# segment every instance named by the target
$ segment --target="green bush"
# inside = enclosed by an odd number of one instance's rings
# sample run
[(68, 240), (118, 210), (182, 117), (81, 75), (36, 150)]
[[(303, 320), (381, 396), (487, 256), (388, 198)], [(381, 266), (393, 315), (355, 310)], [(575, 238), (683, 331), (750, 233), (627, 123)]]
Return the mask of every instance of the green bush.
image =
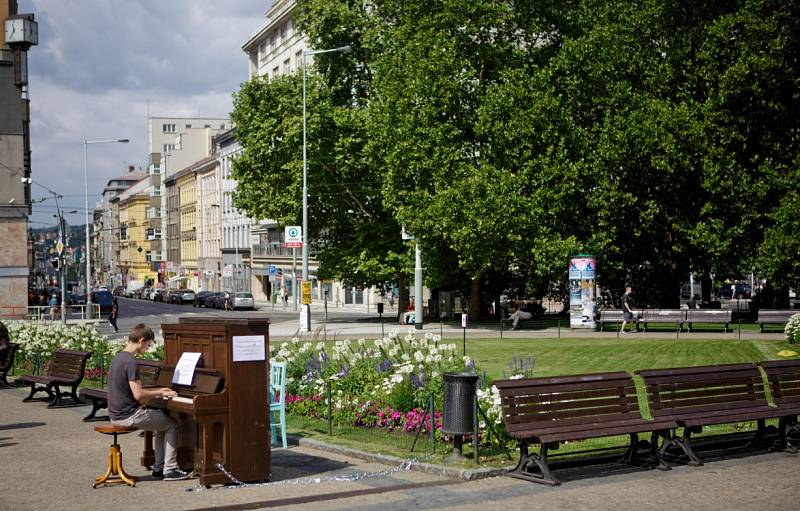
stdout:
[(787, 341), (792, 344), (800, 342), (800, 313), (792, 315), (785, 327), (784, 333)]

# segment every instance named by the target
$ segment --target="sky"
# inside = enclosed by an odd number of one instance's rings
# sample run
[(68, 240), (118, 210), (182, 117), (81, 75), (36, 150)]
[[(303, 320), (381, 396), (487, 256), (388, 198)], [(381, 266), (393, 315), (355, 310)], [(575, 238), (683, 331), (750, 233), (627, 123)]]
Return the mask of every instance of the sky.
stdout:
[[(131, 139), (129, 144), (97, 144), (88, 146), (88, 178), (89, 210), (93, 208), (108, 180), (123, 174), (129, 164), (146, 168), (148, 100), (150, 116), (203, 117), (227, 117), (232, 109), (232, 95), (248, 77), (248, 59), (240, 47), (264, 22), (269, 0), (19, 0), (19, 13), (34, 13), (39, 25), (39, 44), (29, 51), (29, 93), (31, 104), (32, 193), (33, 200), (52, 196), (48, 189), (64, 196), (59, 202), (62, 211), (79, 211), (65, 216), (71, 225), (84, 224), (85, 200), (84, 161), (84, 140)], [(31, 227), (38, 228), (56, 224), (56, 204), (52, 198), (32, 206)]]

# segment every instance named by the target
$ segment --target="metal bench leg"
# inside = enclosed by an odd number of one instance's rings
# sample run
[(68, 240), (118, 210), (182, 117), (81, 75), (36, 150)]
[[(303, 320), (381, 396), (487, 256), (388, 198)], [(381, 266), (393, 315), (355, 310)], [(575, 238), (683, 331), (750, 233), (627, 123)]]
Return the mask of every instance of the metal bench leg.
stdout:
[(635, 457), (639, 447), (640, 442), (639, 441), (638, 434), (634, 433), (630, 433), (630, 443), (622, 459), (623, 462), (629, 464), (633, 463)]
[(789, 432), (795, 432), (800, 434), (800, 428), (798, 425), (797, 416), (788, 416), (779, 418), (779, 437), (772, 450), (778, 450), (792, 454), (798, 454), (798, 447), (791, 442), (789, 438)]
[(702, 466), (703, 462), (695, 455), (691, 447), (690, 438), (693, 428), (689, 427), (684, 427), (684, 433), (681, 438), (671, 433), (665, 440), (659, 452), (661, 458), (665, 457), (667, 449), (675, 444), (681, 448), (688, 459), (687, 464), (694, 466)]
[(763, 440), (766, 433), (766, 425), (764, 419), (758, 419), (757, 422), (758, 426), (756, 431), (751, 439), (748, 443), (748, 448), (758, 448)]
[[(528, 443), (524, 441), (520, 441), (520, 459), (516, 467), (508, 473), (509, 476), (528, 481), (546, 484), (555, 486), (560, 485), (560, 481), (553, 475), (549, 468), (547, 461), (548, 448), (552, 445), (547, 443), (542, 444), (539, 455), (528, 453)], [(535, 463), (541, 475), (531, 472), (532, 466), (531, 462)]]
[[(44, 401), (48, 402), (53, 401), (54, 397), (51, 390), (48, 386), (39, 386), (34, 382), (29, 383), (30, 387), (30, 392), (28, 396), (23, 399), (23, 402), (40, 401)], [(38, 393), (43, 391), (48, 393), (48, 398), (34, 398), (33, 396)]]
[(88, 415), (82, 419), (85, 422), (100, 421), (104, 421), (109, 420), (109, 416), (103, 416), (99, 417), (95, 414), (102, 409), (107, 407), (107, 401), (93, 396), (88, 396), (92, 402), (92, 409)]

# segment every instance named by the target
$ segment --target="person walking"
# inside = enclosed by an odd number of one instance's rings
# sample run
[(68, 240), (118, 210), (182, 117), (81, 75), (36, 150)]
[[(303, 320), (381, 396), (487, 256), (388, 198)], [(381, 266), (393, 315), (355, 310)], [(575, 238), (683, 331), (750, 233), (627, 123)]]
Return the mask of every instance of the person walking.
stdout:
[(58, 306), (57, 308), (58, 302), (57, 297), (54, 293), (50, 298), (49, 305), (50, 309), (49, 309), (51, 320), (52, 321), (54, 321), (58, 312)]
[(392, 289), (390, 289), (387, 294), (386, 297), (387, 304), (390, 309), (393, 310), (394, 300), (394, 293)]
[(231, 310), (231, 297), (230, 293), (226, 290), (223, 300), (224, 310), (229, 311), (227, 310)]
[(288, 295), (288, 290), (285, 286), (281, 288), (280, 293), (281, 299), (285, 309), (288, 305), (288, 299), (289, 293)]
[(631, 301), (632, 287), (627, 285), (626, 291), (622, 299), (622, 304), (623, 320), (620, 332), (621, 335), (625, 333), (625, 327), (628, 322), (636, 321), (636, 330), (633, 332), (638, 332), (638, 322), (636, 318), (635, 313), (631, 307), (632, 303)]
[(142, 403), (148, 399), (157, 398), (169, 399), (177, 396), (177, 392), (167, 387), (159, 388), (143, 388), (135, 356), (146, 352), (154, 341), (154, 332), (144, 324), (137, 324), (129, 334), (125, 348), (115, 356), (109, 368), (108, 397), (108, 413), (112, 426), (135, 427), (142, 431), (155, 431), (154, 449), (155, 453), (155, 461), (152, 474), (154, 478), (169, 481), (186, 479), (191, 475), (179, 469), (177, 459), (178, 423), (159, 409), (149, 408)]
[(114, 328), (115, 332), (118, 332), (117, 321), (118, 316), (119, 312), (119, 307), (118, 303), (117, 298), (114, 298), (111, 310), (109, 317), (109, 322)]

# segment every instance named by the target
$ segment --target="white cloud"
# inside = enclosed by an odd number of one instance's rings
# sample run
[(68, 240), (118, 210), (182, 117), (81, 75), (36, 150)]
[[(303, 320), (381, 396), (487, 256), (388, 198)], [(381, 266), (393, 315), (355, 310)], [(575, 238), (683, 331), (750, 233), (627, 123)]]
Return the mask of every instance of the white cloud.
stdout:
[[(42, 185), (64, 195), (62, 209), (79, 209), (81, 213), (67, 219), (72, 224), (83, 223), (84, 193), (83, 164), (83, 139), (130, 138), (131, 144), (90, 145), (88, 157), (90, 209), (108, 180), (122, 173), (127, 164), (145, 165), (147, 158), (147, 112), (155, 116), (195, 116), (226, 117), (232, 108), (231, 96), (247, 78), (248, 60), (240, 47), (263, 22), (269, 0), (229, 0), (222, 2), (201, 2), (190, 0), (20, 0), (19, 12), (34, 12), (39, 23), (39, 45), (29, 51), (32, 163), (34, 183), (33, 198), (48, 196)], [(50, 201), (35, 205), (32, 221), (51, 223), (54, 203)]]

